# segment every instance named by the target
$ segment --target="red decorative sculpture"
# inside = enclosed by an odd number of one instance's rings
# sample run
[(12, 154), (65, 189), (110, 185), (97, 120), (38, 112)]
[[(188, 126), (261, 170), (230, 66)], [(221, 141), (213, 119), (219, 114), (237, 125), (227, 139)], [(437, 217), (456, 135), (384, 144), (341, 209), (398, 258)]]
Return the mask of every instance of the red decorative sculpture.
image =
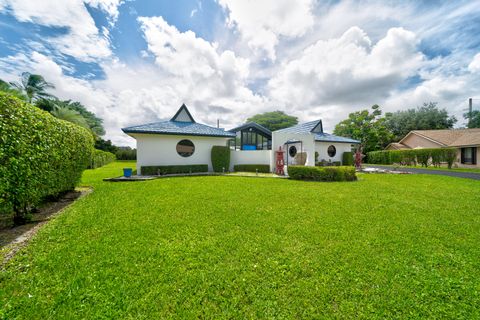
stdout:
[(280, 149), (275, 152), (276, 154), (276, 171), (275, 171), (277, 175), (284, 175), (284, 155), (285, 151), (282, 150), (281, 146), (278, 148)]
[(355, 166), (357, 170), (361, 170), (362, 164), (362, 158), (363, 156), (361, 152), (361, 147), (358, 147), (355, 153)]

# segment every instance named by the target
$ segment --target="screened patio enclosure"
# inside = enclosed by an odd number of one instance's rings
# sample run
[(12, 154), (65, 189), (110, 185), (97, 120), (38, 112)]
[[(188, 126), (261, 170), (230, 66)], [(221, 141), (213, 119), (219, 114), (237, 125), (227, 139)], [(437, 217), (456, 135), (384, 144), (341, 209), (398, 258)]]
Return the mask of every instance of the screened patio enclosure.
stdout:
[(236, 138), (229, 141), (229, 145), (231, 149), (236, 150), (271, 150), (272, 142), (271, 131), (264, 127), (258, 124), (251, 122), (230, 130), (232, 132), (236, 134)]

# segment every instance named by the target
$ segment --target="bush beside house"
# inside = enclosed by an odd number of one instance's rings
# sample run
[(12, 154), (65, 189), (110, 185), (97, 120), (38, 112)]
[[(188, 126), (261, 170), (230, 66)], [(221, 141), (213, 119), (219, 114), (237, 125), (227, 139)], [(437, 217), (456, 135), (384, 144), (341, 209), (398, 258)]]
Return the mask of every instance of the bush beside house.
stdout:
[(448, 168), (452, 168), (457, 156), (457, 150), (454, 148), (433, 148), (431, 149), (423, 149), (401, 150), (390, 150), (369, 152), (367, 156), (368, 158), (368, 163), (373, 164), (383, 164), (390, 165), (394, 164), (407, 165), (415, 165), (418, 163), (426, 167), (431, 163), (438, 168), (442, 162), (446, 162), (448, 164)]
[(87, 168), (92, 158), (94, 139), (90, 131), (72, 123), (57, 119), (48, 113), (7, 94), (0, 93), (0, 206), (4, 209), (14, 213), (14, 222), (18, 224), (26, 221), (27, 213), (47, 197), (57, 196), (63, 192), (73, 189), (79, 181), (83, 170)]
[(177, 165), (155, 166), (141, 166), (141, 175), (159, 175), (172, 174), (193, 173), (208, 172), (208, 164), (199, 164), (197, 165)]
[(234, 171), (237, 172), (250, 172), (269, 173), (270, 171), (270, 167), (269, 165), (259, 164), (245, 164), (241, 165), (234, 165)]
[(344, 152), (342, 155), (342, 164), (345, 166), (353, 166), (354, 162), (353, 152)]
[(229, 170), (230, 164), (230, 148), (226, 146), (213, 146), (211, 152), (211, 158), (213, 170), (215, 172), (224, 172)]
[(330, 167), (321, 167), (299, 166), (288, 166), (288, 174), (291, 179), (299, 180), (314, 181), (353, 181), (357, 180), (355, 168), (350, 166)]
[(90, 169), (94, 169), (100, 167), (101, 167), (116, 160), (116, 158), (115, 154), (106, 151), (95, 149), (92, 156), (92, 159), (89, 166)]

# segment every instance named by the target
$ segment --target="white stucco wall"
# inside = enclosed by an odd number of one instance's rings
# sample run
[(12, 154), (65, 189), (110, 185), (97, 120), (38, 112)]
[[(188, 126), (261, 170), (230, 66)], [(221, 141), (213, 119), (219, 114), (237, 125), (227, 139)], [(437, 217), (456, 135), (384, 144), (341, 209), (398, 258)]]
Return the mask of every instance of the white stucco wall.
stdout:
[[(229, 138), (215, 137), (187, 136), (148, 134), (131, 134), (137, 141), (137, 171), (139, 175), (141, 166), (166, 165), (180, 165), (203, 164), (208, 164), (209, 170), (212, 171), (211, 156), (211, 148), (216, 145), (225, 146)], [(195, 149), (194, 153), (189, 157), (183, 157), (178, 154), (176, 150), (177, 143), (183, 139), (187, 139), (193, 142)]]
[(230, 167), (230, 171), (233, 171), (233, 166), (239, 164), (263, 164), (270, 165), (271, 150), (232, 150), (231, 153)]
[[(342, 161), (342, 157), (344, 152), (348, 152), (352, 151), (351, 144), (349, 143), (320, 142), (316, 141), (315, 144), (315, 151), (319, 153), (318, 160), (319, 162), (323, 159), (327, 161)], [(334, 157), (330, 157), (327, 152), (328, 148), (331, 145), (335, 146), (336, 150), (336, 153)]]
[(303, 152), (307, 152), (306, 166), (315, 166), (315, 143), (313, 134), (299, 134), (282, 132), (274, 131), (272, 134), (272, 150), (270, 162), (270, 167), (272, 171), (275, 167), (275, 152), (281, 147), (286, 152), (288, 152), (284, 146), (285, 142), (291, 140), (295, 140), (302, 141), (302, 146)]

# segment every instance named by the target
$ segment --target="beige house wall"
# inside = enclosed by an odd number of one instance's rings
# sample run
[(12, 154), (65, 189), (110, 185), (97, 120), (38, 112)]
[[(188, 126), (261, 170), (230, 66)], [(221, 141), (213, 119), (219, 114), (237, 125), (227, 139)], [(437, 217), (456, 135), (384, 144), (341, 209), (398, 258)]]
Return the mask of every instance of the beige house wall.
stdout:
[(414, 133), (412, 133), (407, 136), (401, 143), (413, 149), (418, 148), (438, 148), (442, 147), (441, 145), (430, 140), (420, 136)]

